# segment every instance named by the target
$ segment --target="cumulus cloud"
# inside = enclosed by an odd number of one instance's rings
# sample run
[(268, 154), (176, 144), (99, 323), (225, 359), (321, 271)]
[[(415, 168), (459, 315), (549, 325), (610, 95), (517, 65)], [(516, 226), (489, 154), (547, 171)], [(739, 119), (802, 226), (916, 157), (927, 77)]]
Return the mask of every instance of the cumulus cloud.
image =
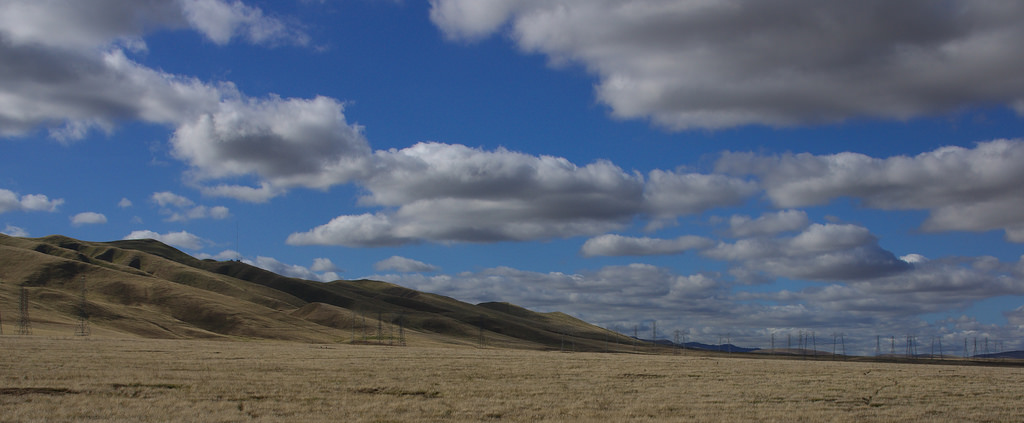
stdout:
[(168, 216), (167, 221), (178, 222), (199, 219), (211, 218), (220, 220), (230, 216), (230, 212), (228, 208), (223, 206), (218, 206), (210, 207), (202, 205), (197, 205), (191, 200), (186, 197), (166, 191), (154, 193), (151, 197), (152, 201), (161, 207), (160, 212)]
[(341, 270), (329, 259), (327, 258), (315, 258), (311, 270), (315, 272), (336, 272)]
[(903, 272), (910, 269), (910, 264), (879, 246), (876, 237), (863, 227), (847, 224), (812, 224), (797, 235), (790, 237), (741, 239), (733, 243), (722, 242), (702, 252), (706, 257), (736, 263), (739, 267), (734, 274), (752, 278), (761, 273), (776, 277), (825, 281), (870, 279)]
[(208, 242), (200, 237), (185, 231), (173, 232), (162, 234), (148, 230), (135, 230), (122, 239), (128, 240), (139, 239), (153, 239), (172, 246), (193, 250), (198, 250), (203, 248)]
[(736, 174), (753, 174), (758, 176), (769, 199), (779, 207), (794, 207), (824, 204), (836, 198), (849, 197), (860, 200), (865, 206), (887, 210), (921, 209), (931, 212), (921, 227), (926, 231), (983, 231), (995, 229), (1006, 229), (1008, 241), (1018, 242), (1020, 231), (1024, 226), (1024, 186), (1018, 182), (1024, 179), (1024, 141), (1003, 139), (979, 143), (973, 148), (943, 147), (911, 157), (903, 156), (876, 158), (850, 152), (827, 155), (797, 154), (762, 156), (749, 153), (724, 153), (715, 166), (718, 171)]
[(161, 207), (174, 206), (180, 208), (188, 207), (195, 204), (193, 201), (185, 197), (166, 191), (162, 192), (156, 192), (150, 198)]
[(11, 225), (6, 223), (4, 230), (0, 232), (6, 235), (16, 237), (28, 237), (29, 233), (24, 229), (20, 227)]
[(580, 251), (585, 257), (602, 256), (636, 256), (655, 255), (678, 254), (688, 250), (702, 249), (714, 245), (714, 241), (707, 238), (696, 236), (684, 236), (673, 239), (658, 239), (646, 237), (638, 238), (611, 234), (607, 234), (586, 240)]
[(500, 149), (489, 151), (464, 146), (438, 143), (420, 143), (408, 148), (377, 151), (373, 156), (373, 172), (359, 181), (369, 192), (359, 200), (365, 206), (396, 207), (373, 213), (339, 216), (324, 225), (289, 236), (288, 243), (295, 245), (319, 244), (328, 245), (369, 246), (399, 245), (422, 241), (443, 242), (485, 242), (534, 240), (597, 234), (619, 229), (638, 216), (665, 218), (697, 213), (716, 207), (736, 204), (755, 192), (757, 185), (745, 180), (728, 176), (655, 170), (646, 178), (637, 172), (627, 172), (608, 161), (598, 161), (585, 166), (578, 166), (561, 157), (536, 156)]
[(824, 287), (793, 292), (785, 291), (776, 293), (752, 294), (751, 297), (787, 303), (799, 303), (814, 304), (839, 316), (882, 319), (912, 319), (918, 315), (965, 308), (977, 301), (1000, 296), (1018, 296), (1024, 294), (1024, 280), (1012, 270), (1020, 263), (1005, 263), (985, 257), (940, 259), (916, 263), (912, 270), (897, 274), (865, 280), (849, 284), (832, 284)]
[(286, 191), (285, 189), (273, 186), (263, 181), (258, 188), (249, 186), (222, 184), (211, 186), (201, 186), (200, 189), (204, 195), (215, 197), (226, 197), (252, 203), (264, 203), (275, 197), (280, 195)]
[(732, 215), (727, 222), (729, 226), (728, 231), (729, 235), (736, 238), (763, 236), (772, 236), (783, 232), (794, 231), (803, 229), (809, 225), (809, 220), (805, 211), (792, 209), (771, 213), (766, 213), (755, 219), (742, 215)]
[(71, 221), (73, 225), (77, 226), (91, 224), (104, 224), (108, 222), (106, 216), (100, 213), (92, 212), (83, 212), (75, 215), (71, 217)]
[(899, 259), (912, 264), (918, 263), (923, 263), (928, 261), (927, 257), (919, 254), (913, 253), (898, 257), (901, 258)]
[(326, 282), (334, 281), (339, 279), (338, 274), (333, 271), (319, 272), (303, 266), (284, 263), (272, 257), (257, 256), (255, 260), (245, 259), (240, 260), (244, 263), (284, 276), (308, 280)]
[[(261, 100), (236, 100), (222, 101), (215, 110), (184, 123), (175, 131), (172, 141), (174, 156), (192, 165), (192, 177), (198, 181), (243, 176), (256, 176), (268, 185), (263, 189), (299, 187), (324, 188), (349, 181), (367, 171), (367, 161), (370, 149), (358, 126), (348, 124), (343, 113), (343, 105), (337, 100), (325, 97), (310, 99), (285, 99), (272, 96)], [(234, 196), (240, 199), (252, 198), (252, 192), (238, 192), (236, 188), (225, 187), (208, 191)]]
[(119, 208), (129, 208), (133, 206), (133, 205), (132, 201), (126, 198), (122, 198), (117, 204)]
[[(190, 116), (193, 110), (209, 109), (215, 106), (223, 94), (217, 87), (204, 84), (194, 79), (172, 75), (144, 67), (129, 59), (121, 49), (95, 51), (90, 49), (80, 50), (46, 49), (34, 44), (25, 45), (0, 43), (0, 73), (3, 79), (0, 114), (0, 136), (22, 135), (37, 127), (49, 127), (52, 137), (65, 142), (82, 138), (93, 129), (112, 131), (118, 120), (139, 120), (162, 124), (174, 124)], [(222, 89), (232, 92), (234, 88), (226, 84)]]
[(241, 254), (236, 251), (228, 249), (230, 250), (224, 250), (216, 255), (212, 255), (205, 253), (199, 253), (195, 254), (195, 257), (201, 259), (211, 259), (220, 261), (231, 260), (238, 260), (242, 258)]
[(454, 297), (469, 302), (507, 301), (528, 307), (583, 312), (595, 312), (617, 307), (644, 305), (653, 309), (679, 307), (701, 308), (707, 306), (723, 293), (726, 285), (713, 275), (678, 275), (667, 269), (645, 264), (634, 263), (622, 266), (609, 266), (593, 271), (570, 274), (558, 272), (535, 272), (506, 267), (489, 268), (476, 272), (464, 272), (453, 275), (426, 275), (415, 273), (406, 273), (368, 276), (373, 279), (392, 281), (416, 289)]
[(698, 213), (716, 207), (737, 205), (756, 192), (758, 186), (753, 182), (724, 175), (692, 173), (683, 173), (660, 170), (655, 170), (650, 173), (644, 195), (648, 210), (654, 215), (660, 217), (668, 217)]
[(393, 256), (374, 264), (374, 269), (381, 271), (395, 271), (405, 273), (416, 273), (435, 272), (441, 270), (436, 266), (419, 261), (399, 256)]
[(35, 194), (19, 195), (12, 191), (4, 189), (0, 189), (0, 213), (12, 211), (38, 211), (55, 212), (59, 206), (64, 203), (64, 199), (51, 199), (45, 195), (41, 194)]
[(300, 29), (281, 20), (264, 15), (261, 9), (246, 5), (237, 0), (230, 3), (218, 0), (179, 0), (183, 16), (190, 25), (217, 44), (226, 44), (236, 37), (242, 37), (255, 44), (278, 44), (283, 43), (304, 45), (309, 42), (309, 37)]
[(1024, 305), (1011, 311), (1005, 312), (1004, 315), (1007, 319), (1008, 323), (1016, 326), (1019, 328), (1024, 328)]
[(753, 124), (780, 126), (838, 121), (861, 116), (902, 119), (954, 110), (965, 106), (1001, 104), (1024, 110), (1024, 82), (1018, 76), (1024, 60), (1016, 51), (1024, 30), (1018, 23), (1024, 18), (1024, 5), (1012, 0), (981, 2), (958, 0), (944, 2), (875, 0), (858, 2), (808, 0), (712, 2), (645, 0), (555, 0), (431, 0), (430, 18), (452, 40), (473, 41), (498, 33), (507, 33), (524, 52), (545, 54), (555, 66), (575, 62), (597, 76), (596, 96), (619, 118), (648, 118), (670, 129), (719, 128)]
[(50, 46), (73, 48), (92, 48), (117, 42), (144, 49), (143, 34), (162, 28), (173, 29), (192, 28), (219, 44), (224, 44), (239, 36), (255, 43), (291, 43), (304, 44), (309, 39), (305, 33), (277, 18), (265, 16), (259, 8), (248, 6), (240, 1), (206, 0), (182, 0), (147, 2), (128, 0), (100, 0), (85, 4), (74, 1), (41, 2), (30, 0), (10, 0), (4, 2), (0, 16), (0, 33), (15, 43), (38, 43)]

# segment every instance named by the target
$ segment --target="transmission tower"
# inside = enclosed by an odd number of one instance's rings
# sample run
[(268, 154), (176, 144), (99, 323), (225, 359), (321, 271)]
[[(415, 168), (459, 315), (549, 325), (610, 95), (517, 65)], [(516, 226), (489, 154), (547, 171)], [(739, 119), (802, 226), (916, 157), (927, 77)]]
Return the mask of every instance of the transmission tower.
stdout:
[(379, 310), (378, 315), (377, 336), (376, 334), (377, 343), (379, 344), (383, 342), (383, 333), (382, 318), (382, 314)]
[[(2, 313), (0, 313), (0, 335), (3, 335), (3, 330), (2, 317)], [(3, 280), (3, 279), (4, 278), (0, 277), (0, 284), (2, 284)]]
[(21, 335), (31, 335), (31, 324), (29, 316), (29, 311), (28, 296), (26, 288), (23, 285), (20, 289), (20, 293), (19, 308), (20, 312), (18, 334)]
[(406, 339), (404, 329), (404, 320), (400, 315), (399, 322), (399, 345), (402, 346), (406, 346)]
[(88, 315), (86, 309), (86, 280), (83, 276), (81, 279), (82, 283), (81, 292), (81, 300), (79, 310), (79, 323), (74, 334), (77, 336), (89, 336), (91, 331), (89, 326)]
[(356, 340), (356, 327), (357, 329), (356, 314), (354, 306), (351, 310), (352, 318), (352, 344), (355, 344)]
[(836, 357), (836, 349), (837, 345), (838, 333), (833, 332), (833, 344), (832, 355), (833, 361)]

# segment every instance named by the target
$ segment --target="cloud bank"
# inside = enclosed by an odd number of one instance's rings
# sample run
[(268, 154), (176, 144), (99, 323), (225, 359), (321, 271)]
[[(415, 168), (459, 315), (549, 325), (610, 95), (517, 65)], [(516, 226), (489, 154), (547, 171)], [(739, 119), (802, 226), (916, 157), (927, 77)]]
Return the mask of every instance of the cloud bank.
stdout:
[(1014, 0), (899, 1), (873, 0), (852, 3), (840, 0), (733, 1), (593, 0), (431, 0), (431, 19), (449, 39), (470, 43), (498, 33), (509, 36), (523, 52), (545, 54), (554, 66), (578, 64), (599, 78), (595, 96), (618, 118), (647, 118), (669, 129), (720, 128), (748, 125), (786, 126), (840, 121), (858, 116), (900, 120), (956, 110), (961, 107), (1000, 104), (1024, 113), (1024, 81), (1019, 76), (1024, 60), (1016, 49), (1024, 35), (1024, 5)]
[(876, 158), (850, 152), (826, 155), (796, 154), (766, 156), (749, 153), (724, 153), (715, 166), (717, 171), (737, 175), (756, 175), (770, 200), (779, 207), (799, 207), (825, 204), (835, 199), (845, 197), (857, 199), (865, 206), (885, 210), (926, 210), (930, 213), (921, 228), (927, 232), (1005, 230), (1007, 241), (1024, 243), (1024, 185), (1020, 184), (1024, 177), (1024, 141), (1001, 139), (979, 143), (973, 148), (943, 147), (911, 157), (903, 156)]

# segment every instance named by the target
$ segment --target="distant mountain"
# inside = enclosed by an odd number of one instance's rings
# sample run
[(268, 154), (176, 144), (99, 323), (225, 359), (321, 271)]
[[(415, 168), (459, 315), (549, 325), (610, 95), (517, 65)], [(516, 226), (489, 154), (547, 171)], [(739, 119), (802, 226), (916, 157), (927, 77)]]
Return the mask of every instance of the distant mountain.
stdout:
[[(681, 344), (677, 344), (671, 341), (664, 339), (658, 339), (653, 343), (668, 347), (675, 347), (695, 350), (714, 351), (740, 353), (747, 353), (762, 350), (759, 348), (753, 348), (741, 347), (731, 344), (723, 344), (717, 345), (709, 344), (705, 344), (697, 342), (688, 342)], [(639, 339), (644, 342), (653, 342), (649, 340)]]
[(1006, 359), (1024, 359), (1024, 351), (1005, 351), (1003, 352), (994, 353), (986, 354), (981, 354), (973, 356), (975, 358)]
[[(632, 339), (560, 313), (539, 313), (507, 303), (468, 304), (448, 297), (421, 292), (382, 281), (360, 280), (324, 283), (286, 277), (236, 261), (200, 260), (155, 240), (127, 240), (108, 242), (88, 242), (61, 236), (18, 238), (0, 234), (0, 307), (4, 335), (16, 333), (21, 288), (25, 289), (29, 304), (31, 328), (34, 334), (73, 335), (84, 310), (91, 333), (96, 336), (132, 336), (156, 338), (204, 338), (271, 339), (311, 342), (399, 343), (403, 340), (425, 344), (453, 344), (534, 349), (560, 349), (570, 345), (577, 351), (630, 350)], [(82, 301), (83, 280), (86, 288), (84, 308)]]

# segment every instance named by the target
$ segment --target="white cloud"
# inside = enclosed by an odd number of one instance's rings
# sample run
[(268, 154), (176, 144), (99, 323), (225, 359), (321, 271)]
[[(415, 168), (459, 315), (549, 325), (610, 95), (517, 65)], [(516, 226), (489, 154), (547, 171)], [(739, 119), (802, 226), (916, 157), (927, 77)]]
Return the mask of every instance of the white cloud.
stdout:
[(18, 194), (12, 191), (4, 189), (0, 189), (0, 213), (12, 211), (38, 211), (55, 212), (59, 206), (64, 203), (64, 199), (49, 199), (46, 195), (38, 194), (31, 194), (19, 196)]
[(222, 206), (216, 206), (212, 207), (202, 206), (197, 206), (176, 212), (171, 212), (166, 220), (170, 222), (180, 222), (197, 219), (204, 219), (209, 218), (219, 220), (225, 219), (230, 216), (229, 208)]
[(923, 263), (928, 261), (927, 257), (915, 253), (911, 253), (913, 254), (908, 254), (903, 256), (899, 256), (900, 260), (913, 264), (919, 263)]
[[(854, 316), (869, 316), (880, 319), (893, 318), (908, 318), (922, 314), (965, 308), (976, 301), (1001, 296), (1018, 296), (1024, 294), (1024, 280), (1012, 270), (1020, 263), (1004, 263), (984, 257), (934, 260), (916, 263), (913, 269), (901, 273), (844, 285), (835, 284), (819, 289), (809, 289), (796, 293), (786, 293), (785, 301), (800, 301), (832, 309), (841, 315)], [(764, 299), (781, 299), (779, 294), (765, 294)]]
[(996, 229), (1006, 229), (1008, 240), (1016, 242), (1018, 230), (1024, 226), (1024, 170), (1024, 140), (996, 140), (979, 143), (972, 149), (957, 147), (943, 147), (911, 157), (897, 156), (881, 159), (850, 152), (827, 155), (791, 154), (776, 156), (760, 156), (749, 153), (724, 153), (715, 167), (721, 172), (758, 175), (769, 198), (779, 207), (793, 207), (823, 204), (837, 198), (850, 197), (861, 200), (865, 206), (887, 210), (923, 209), (931, 212), (921, 228), (927, 231), (982, 231)]
[[(243, 176), (256, 176), (266, 183), (262, 191), (276, 192), (290, 187), (324, 188), (349, 181), (366, 173), (370, 148), (359, 127), (346, 123), (342, 103), (328, 97), (317, 97), (312, 100), (272, 97), (262, 100), (223, 100), (214, 111), (204, 113), (178, 127), (172, 139), (173, 155), (192, 165), (192, 178), (198, 181)], [(239, 196), (235, 187), (212, 188), (206, 192), (227, 194), (242, 199), (252, 196), (252, 191)]]
[(9, 136), (22, 135), (37, 127), (49, 128), (53, 137), (64, 142), (83, 138), (92, 128), (110, 132), (119, 120), (140, 120), (153, 123), (170, 124), (182, 121), (195, 112), (214, 108), (222, 96), (234, 94), (231, 84), (216, 87), (204, 84), (197, 80), (168, 74), (144, 67), (127, 58), (123, 51), (117, 49), (109, 51), (46, 49), (35, 44), (12, 45), (0, 44), (0, 76), (0, 107), (0, 135)]
[(163, 29), (194, 28), (216, 43), (223, 44), (238, 36), (255, 43), (272, 44), (288, 43), (305, 44), (309, 39), (303, 32), (274, 18), (264, 16), (260, 9), (235, 1), (229, 3), (219, 0), (188, 0), (157, 2), (102, 0), (98, 2), (50, 1), (44, 2), (13, 0), (0, 4), (0, 80), (0, 136), (19, 136), (41, 126), (50, 129), (51, 136), (63, 142), (80, 139), (96, 128), (110, 133), (119, 121), (133, 120), (177, 126), (194, 120), (200, 115), (217, 111), (222, 102), (248, 101), (250, 105), (258, 105), (261, 100), (246, 100), (231, 83), (207, 84), (193, 78), (170, 74), (140, 65), (129, 58), (124, 49), (139, 51), (147, 49), (141, 36)]
[(1020, 328), (1024, 329), (1024, 305), (1011, 311), (1004, 312), (1005, 317), (1006, 317), (1009, 324), (1014, 325)]
[(202, 205), (197, 205), (191, 200), (185, 197), (167, 191), (163, 192), (156, 192), (150, 198), (161, 207), (160, 213), (168, 215), (167, 221), (174, 222), (179, 222), (197, 219), (204, 219), (209, 218), (221, 220), (230, 216), (230, 212), (228, 208), (223, 206), (218, 206), (210, 207)]
[(280, 20), (265, 16), (261, 9), (245, 5), (240, 1), (227, 2), (216, 0), (179, 0), (184, 16), (191, 26), (201, 32), (217, 44), (226, 44), (236, 37), (241, 36), (256, 44), (265, 44), (290, 43), (303, 45), (309, 43), (309, 37), (302, 31), (286, 24)]
[(905, 272), (911, 268), (908, 262), (901, 260), (879, 246), (876, 237), (863, 227), (846, 224), (812, 224), (800, 233), (792, 237), (740, 239), (734, 243), (720, 243), (714, 247), (703, 251), (702, 254), (710, 258), (731, 262), (739, 266), (734, 275), (752, 279), (745, 282), (757, 282), (757, 274), (763, 273), (771, 277), (784, 277), (797, 279), (825, 281), (870, 279)]
[(712, 275), (677, 275), (667, 269), (636, 263), (623, 266), (607, 266), (596, 271), (575, 274), (531, 272), (507, 267), (490, 268), (477, 272), (465, 272), (453, 275), (440, 275), (428, 276), (416, 273), (408, 273), (367, 276), (372, 279), (391, 281), (411, 288), (453, 297), (468, 302), (504, 301), (532, 308), (595, 312), (613, 309), (624, 312), (623, 306), (645, 306), (653, 310), (676, 308), (676, 312), (684, 312), (688, 308), (708, 307), (717, 295), (724, 293), (724, 284)]
[(83, 212), (75, 215), (71, 218), (72, 224), (76, 226), (91, 224), (103, 224), (107, 223), (107, 219), (105, 215), (99, 213), (93, 212)]
[(230, 250), (225, 250), (215, 255), (210, 255), (205, 253), (201, 253), (195, 254), (195, 257), (201, 259), (211, 259), (219, 261), (232, 260), (238, 260), (242, 258), (241, 254), (236, 251), (228, 249)]
[(139, 239), (153, 239), (172, 246), (193, 250), (199, 250), (208, 242), (200, 237), (185, 231), (173, 232), (162, 234), (148, 230), (137, 230), (122, 238), (126, 240)]
[(133, 202), (126, 198), (122, 198), (117, 204), (119, 208), (129, 208), (133, 206)]
[(166, 191), (162, 192), (156, 192), (151, 197), (152, 200), (162, 207), (171, 206), (182, 208), (191, 206), (195, 204), (193, 201), (185, 197), (169, 192)]
[(275, 197), (281, 195), (286, 191), (282, 188), (276, 188), (265, 182), (262, 182), (259, 188), (245, 186), (221, 184), (214, 186), (201, 186), (200, 189), (203, 194), (208, 196), (233, 198), (242, 201), (253, 203), (264, 203)]
[(242, 262), (284, 276), (308, 280), (326, 282), (334, 281), (339, 279), (338, 273), (331, 271), (319, 273), (303, 266), (288, 264), (271, 257), (258, 256), (255, 260), (242, 259)]
[(805, 211), (792, 209), (771, 213), (766, 213), (756, 219), (752, 219), (748, 216), (738, 215), (733, 215), (728, 219), (729, 229), (729, 233), (732, 237), (741, 238), (755, 236), (770, 236), (784, 232), (800, 230), (806, 228), (810, 223)]
[(586, 240), (580, 251), (585, 257), (602, 256), (634, 256), (657, 255), (678, 254), (688, 250), (703, 249), (714, 245), (714, 241), (706, 238), (695, 236), (684, 236), (673, 239), (658, 239), (645, 237), (639, 238), (611, 234), (607, 234)]
[(7, 0), (0, 8), (0, 34), (18, 44), (37, 43), (52, 47), (75, 49), (88, 49), (117, 43), (144, 50), (145, 45), (141, 38), (144, 34), (160, 29), (178, 29), (188, 27), (196, 30), (218, 44), (224, 44), (239, 36), (258, 44), (273, 44), (284, 43), (305, 44), (309, 37), (300, 30), (276, 18), (265, 16), (259, 8), (248, 6), (240, 1), (202, 0), (147, 1), (125, 0), (97, 0), (87, 4), (75, 1)]
[(580, 167), (560, 157), (528, 155), (503, 149), (490, 151), (440, 143), (420, 143), (408, 148), (379, 151), (373, 155), (373, 172), (358, 182), (369, 191), (359, 202), (364, 205), (390, 207), (380, 212), (339, 216), (309, 231), (292, 234), (287, 241), (294, 245), (316, 244), (359, 246), (399, 245), (421, 241), (444, 242), (482, 242), (535, 240), (598, 234), (621, 228), (634, 218), (641, 216), (668, 218), (700, 212), (715, 207), (736, 204), (754, 192), (756, 185), (740, 179), (719, 175), (690, 174), (656, 170), (650, 173), (649, 182), (638, 172), (629, 173), (607, 161), (599, 161)]
[(610, 106), (614, 117), (646, 118), (671, 129), (720, 128), (752, 124), (779, 126), (838, 121), (861, 116), (900, 119), (945, 112), (967, 106), (1001, 104), (1020, 108), (1024, 101), (1024, 82), (1018, 76), (1024, 60), (1016, 51), (1023, 34), (1024, 4), (1011, 0), (980, 2), (967, 0), (898, 2), (875, 0), (852, 3), (840, 0), (796, 0), (770, 3), (748, 0), (728, 2), (643, 0), (431, 0), (431, 20), (451, 39), (471, 41), (505, 31), (524, 52), (545, 54), (555, 66), (577, 62), (599, 78), (595, 93), (600, 101)]
[(414, 273), (435, 272), (441, 270), (436, 266), (419, 261), (399, 256), (392, 256), (387, 259), (379, 261), (373, 265), (375, 270), (382, 271), (395, 271), (405, 273)]
[(24, 229), (20, 227), (14, 226), (6, 223), (4, 230), (0, 232), (6, 235), (16, 237), (28, 237), (29, 233)]
[(650, 173), (644, 195), (649, 212), (657, 216), (671, 216), (697, 213), (716, 207), (737, 205), (757, 191), (757, 185), (752, 182), (723, 175), (690, 173), (681, 173), (659, 170), (655, 170)]
[(341, 270), (329, 259), (327, 258), (315, 258), (313, 266), (311, 268), (312, 271), (317, 272), (336, 272)]

